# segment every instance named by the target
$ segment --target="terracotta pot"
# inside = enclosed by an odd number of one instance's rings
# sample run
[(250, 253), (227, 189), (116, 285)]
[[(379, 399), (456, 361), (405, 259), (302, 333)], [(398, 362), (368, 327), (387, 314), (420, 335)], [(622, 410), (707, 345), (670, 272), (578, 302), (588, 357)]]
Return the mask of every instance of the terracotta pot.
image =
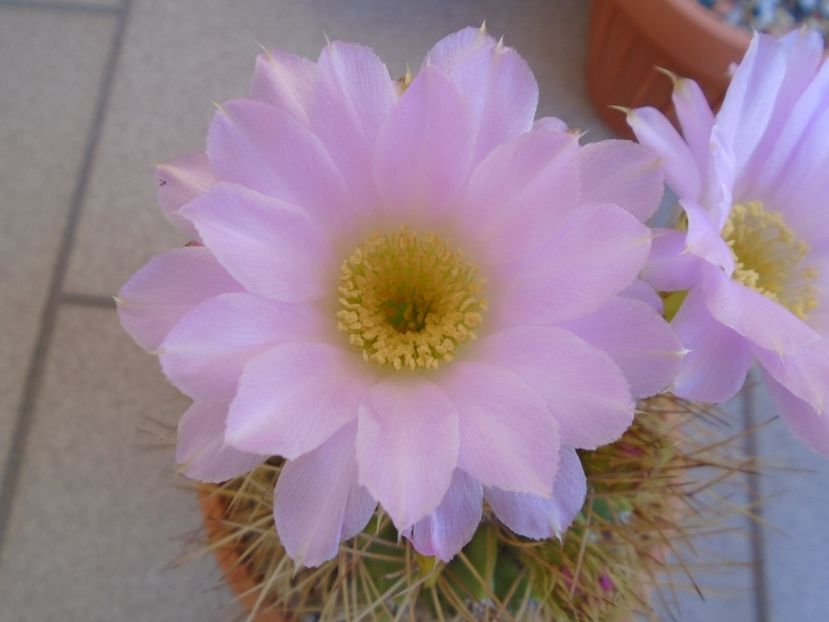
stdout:
[[(247, 612), (251, 612), (258, 598), (258, 591), (252, 591), (257, 583), (246, 565), (239, 563), (240, 553), (232, 542), (222, 547), (214, 548), (214, 554), (226, 582), (237, 596), (237, 600)], [(200, 485), (198, 491), (198, 497), (204, 520), (208, 541), (212, 544), (219, 540), (224, 534), (222, 526), (222, 521), (226, 513), (226, 501), (218, 495), (211, 494), (213, 487), (208, 485)], [(254, 618), (255, 622), (288, 622), (285, 618), (272, 611), (260, 613)]]
[(589, 95), (598, 113), (607, 124), (620, 135), (632, 137), (623, 114), (608, 107), (614, 105), (627, 107), (654, 106), (674, 121), (670, 81), (654, 68), (661, 67), (697, 81), (715, 111), (721, 103), (729, 82), (728, 67), (742, 58), (750, 42), (750, 35), (745, 31), (722, 21), (711, 11), (702, 6), (695, 0), (593, 0), (590, 17), (587, 80)]

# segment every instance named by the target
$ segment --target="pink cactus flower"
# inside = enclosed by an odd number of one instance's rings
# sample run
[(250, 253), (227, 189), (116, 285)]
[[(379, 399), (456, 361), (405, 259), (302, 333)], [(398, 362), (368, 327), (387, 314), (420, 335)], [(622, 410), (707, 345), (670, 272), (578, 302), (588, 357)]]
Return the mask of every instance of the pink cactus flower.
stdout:
[(663, 190), (657, 156), (633, 142), (613, 141), (584, 146), (558, 119), (534, 120), (539, 89), (524, 59), (482, 31), (470, 27), (439, 41), (409, 85), (394, 82), (380, 59), (367, 47), (338, 41), (327, 45), (316, 63), (277, 50), (259, 55), (249, 98), (222, 104), (209, 130), (206, 153), (159, 166), (159, 200), (169, 217), (200, 245), (172, 250), (151, 260), (121, 289), (118, 308), (123, 326), (142, 347), (158, 353), (165, 376), (195, 401), (181, 421), (177, 458), (188, 477), (217, 482), (240, 475), (272, 455), (287, 459), (275, 490), (275, 524), (289, 556), (312, 567), (337, 554), (339, 542), (362, 531), (378, 503), (421, 553), (448, 560), (474, 535), (486, 497), (499, 518), (520, 535), (543, 539), (563, 532), (581, 508), (587, 486), (576, 448), (594, 448), (617, 439), (633, 420), (635, 399), (667, 388), (679, 366), (681, 344), (656, 310), (653, 291), (636, 280), (650, 250), (650, 231), (641, 223), (656, 210)]
[(627, 118), (640, 141), (663, 155), (667, 184), (677, 193), (687, 221), (687, 231), (663, 231), (655, 235), (652, 257), (643, 276), (659, 290), (689, 292), (672, 324), (690, 352), (685, 358), (673, 389), (679, 396), (711, 402), (723, 402), (738, 392), (753, 361), (757, 362), (777, 408), (795, 435), (815, 450), (829, 455), (829, 418), (826, 413), (829, 384), (829, 190), (829, 63), (822, 62), (824, 46), (818, 34), (803, 28), (778, 40), (758, 33), (735, 74), (719, 113), (714, 116), (696, 82), (677, 78), (673, 96), (683, 138), (658, 111), (647, 108), (632, 111)]

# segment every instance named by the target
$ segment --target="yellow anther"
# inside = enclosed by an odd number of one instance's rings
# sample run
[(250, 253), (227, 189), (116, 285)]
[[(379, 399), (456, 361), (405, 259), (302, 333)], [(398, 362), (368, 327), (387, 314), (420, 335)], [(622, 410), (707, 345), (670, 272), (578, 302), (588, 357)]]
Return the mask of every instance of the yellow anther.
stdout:
[(817, 268), (804, 264), (810, 250), (809, 245), (795, 234), (779, 212), (766, 211), (762, 203), (756, 201), (733, 205), (729, 218), (722, 231), (723, 237), (731, 248), (735, 261), (734, 279), (774, 300), (802, 319), (806, 318), (818, 305), (818, 292), (815, 283), (819, 275)]
[(476, 339), (474, 329), (480, 326), (487, 304), (482, 296), (484, 281), (479, 275), (477, 266), (466, 260), (460, 251), (452, 249), (446, 241), (432, 233), (415, 233), (403, 228), (396, 232), (372, 237), (361, 244), (342, 264), (338, 295), (337, 327), (348, 335), (349, 343), (363, 351), (363, 359), (398, 370), (434, 369), (451, 360), (459, 345)]

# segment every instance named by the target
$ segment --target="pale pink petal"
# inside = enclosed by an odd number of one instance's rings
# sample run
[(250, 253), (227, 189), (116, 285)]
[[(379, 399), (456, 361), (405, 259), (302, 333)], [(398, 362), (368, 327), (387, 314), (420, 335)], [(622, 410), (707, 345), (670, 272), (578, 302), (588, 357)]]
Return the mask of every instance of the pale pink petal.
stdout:
[(792, 111), (780, 136), (769, 153), (762, 176), (756, 179), (757, 194), (765, 199), (767, 206), (782, 212), (788, 224), (810, 243), (826, 240), (827, 222), (827, 211), (820, 209), (815, 209), (815, 205), (822, 205), (829, 201), (829, 178), (825, 173), (829, 164), (829, 142), (825, 138), (829, 132), (829, 63), (824, 63), (823, 68)]
[(624, 208), (643, 222), (652, 216), (660, 205), (664, 190), (662, 164), (655, 152), (634, 142), (622, 140), (608, 140), (585, 145), (581, 150), (582, 201), (589, 203), (612, 203)]
[(537, 118), (533, 125), (533, 130), (538, 130), (562, 132), (568, 132), (570, 128), (568, 126), (563, 120), (557, 117), (548, 116), (548, 117)]
[(675, 81), (672, 97), (673, 104), (685, 139), (692, 152), (700, 171), (706, 171), (708, 160), (710, 156), (710, 143), (714, 117), (712, 110), (702, 90), (694, 80), (682, 78)]
[(629, 383), (634, 397), (644, 398), (664, 390), (670, 386), (682, 362), (682, 344), (666, 321), (645, 302), (618, 297), (609, 301), (597, 311), (587, 316), (569, 322), (563, 326), (594, 346), (610, 355), (623, 372)]
[(732, 208), (734, 193), (734, 186), (738, 173), (735, 155), (730, 146), (724, 145), (723, 132), (721, 127), (715, 124), (712, 130), (712, 137), (710, 145), (710, 157), (706, 174), (706, 181), (703, 194), (697, 203), (704, 205), (716, 229), (720, 231), (725, 224)]
[(702, 258), (713, 264), (722, 268), (727, 274), (731, 274), (736, 266), (733, 252), (721, 235), (718, 223), (713, 221), (712, 217), (697, 203), (687, 200), (680, 200), (688, 220), (688, 229), (685, 240), (686, 250), (690, 253)]
[(238, 392), (231, 405), (227, 423), (226, 438), (229, 443), (243, 450), (293, 459), (316, 448), (347, 423), (356, 419), (360, 402), (371, 386), (371, 378), (362, 373), (361, 362), (354, 354), (324, 343), (285, 343), (277, 346), (247, 363), (240, 379)]
[[(801, 203), (790, 200), (791, 196), (810, 179), (820, 179), (815, 173), (826, 169), (827, 142), (824, 138), (829, 106), (829, 63), (825, 63), (784, 119), (780, 131), (771, 148), (764, 150), (762, 162), (752, 179), (746, 179), (747, 190), (758, 196), (772, 199), (780, 208), (803, 205), (808, 212), (821, 211), (809, 209), (810, 202)], [(797, 175), (789, 174), (796, 169)]]
[(283, 468), (276, 484), (274, 495), (274, 519), (280, 540), (289, 556), (300, 566), (315, 567), (337, 555), (340, 541), (354, 536), (365, 527), (372, 515), (376, 504), (365, 489), (357, 484), (357, 468), (355, 460), (355, 425), (349, 425), (340, 430), (324, 444), (313, 451), (287, 463)]
[(705, 304), (703, 290), (698, 287), (690, 291), (673, 321), (672, 325), (688, 352), (684, 357), (672, 390), (677, 395), (684, 398), (714, 403), (721, 403), (733, 397), (741, 388), (753, 359), (750, 348), (745, 339), (712, 317)]
[[(601, 351), (570, 332), (556, 327), (517, 327), (504, 330), (487, 337), (480, 345), (480, 360), (511, 369), (544, 398), (548, 409), (557, 421), (562, 444), (573, 447), (592, 449), (618, 439), (633, 421), (634, 406), (628, 383), (622, 371), (607, 353)], [(513, 425), (521, 426), (519, 417)]]
[(779, 48), (777, 41), (772, 37), (755, 33), (748, 50), (732, 79), (717, 117), (717, 125), (721, 128), (724, 145), (733, 149), (739, 171), (748, 161), (764, 134), (774, 111), (777, 98), (786, 73), (786, 58)]
[(579, 457), (573, 449), (562, 446), (559, 466), (551, 497), (547, 498), (531, 494), (508, 492), (491, 487), (486, 489), (485, 496), (499, 520), (517, 534), (529, 538), (539, 540), (554, 537), (561, 537), (579, 513), (585, 501), (587, 489), (586, 478)]
[(277, 49), (265, 51), (257, 56), (250, 91), (251, 98), (273, 105), (301, 123), (307, 123), (309, 106), (316, 76), (316, 66), (311, 60)]
[(409, 537), (414, 547), (421, 555), (437, 557), (445, 562), (450, 561), (472, 538), (481, 520), (482, 512), (483, 490), (481, 484), (459, 469), (456, 469), (449, 489), (438, 508), (432, 513), (415, 524)]
[(424, 67), (435, 66), (443, 70), (470, 103), (476, 128), (475, 161), (479, 161), (497, 146), (530, 130), (533, 124), (538, 101), (538, 86), (526, 61), (512, 48), (497, 43), (481, 29), (467, 28), (445, 38), (436, 45), (427, 57)]
[(766, 372), (798, 398), (807, 402), (815, 410), (823, 416), (826, 409), (827, 395), (829, 388), (829, 358), (824, 348), (810, 347), (805, 347), (789, 355), (783, 355), (756, 347), (752, 351)]
[(266, 460), (266, 456), (242, 452), (226, 444), (224, 438), (225, 424), (228, 408), (227, 402), (195, 401), (185, 413), (179, 423), (178, 430), (178, 442), (176, 448), (176, 460), (186, 477), (205, 482), (222, 482), (245, 474)]
[(649, 284), (643, 280), (639, 279), (632, 283), (617, 295), (621, 297), (643, 302), (660, 315), (663, 313), (663, 300), (657, 291)]
[(194, 223), (206, 245), (228, 271), (251, 292), (267, 297), (288, 302), (311, 301), (327, 294), (329, 289), (325, 269), (332, 260), (330, 247), (324, 235), (305, 212), (292, 205), (241, 186), (224, 183), (219, 183), (207, 194), (186, 206), (181, 213)]
[(640, 143), (653, 150), (662, 158), (666, 182), (680, 198), (696, 200), (700, 197), (702, 190), (702, 182), (701, 175), (691, 150), (667, 118), (654, 108), (646, 107), (631, 111), (627, 117), (627, 121)]
[(341, 175), (323, 144), (310, 130), (283, 111), (266, 103), (250, 100), (237, 100), (223, 104), (217, 112), (208, 132), (208, 153), (212, 169), (218, 179), (239, 184), (299, 206), (310, 214), (318, 225), (335, 232), (350, 224), (354, 212)]
[(804, 322), (784, 307), (760, 293), (728, 278), (718, 271), (712, 271), (702, 284), (706, 292), (706, 302), (708, 310), (719, 321), (760, 347), (782, 354), (789, 354), (818, 340), (820, 336)]
[(829, 133), (829, 96), (827, 96), (822, 114), (809, 125), (806, 135), (802, 138), (785, 163), (779, 179), (768, 192), (766, 203), (768, 207), (775, 208), (784, 214), (787, 223), (804, 239), (812, 244), (826, 240), (829, 229), (829, 218), (826, 210), (816, 209), (816, 205), (826, 205), (829, 201), (829, 177), (825, 173), (829, 166), (829, 141), (824, 139)]
[(772, 378), (764, 369), (762, 375), (770, 395), (779, 413), (795, 436), (803, 443), (817, 452), (829, 457), (829, 416), (825, 413), (819, 414), (806, 402), (796, 397), (784, 387)]
[(502, 323), (508, 325), (557, 323), (589, 313), (633, 282), (647, 259), (650, 245), (650, 231), (630, 214), (617, 206), (609, 205), (582, 206), (565, 218), (556, 232), (540, 249), (517, 262), (504, 267), (501, 277), (499, 300), (493, 302), (492, 311)]
[(160, 360), (164, 373), (174, 385), (191, 397), (201, 399), (232, 399), (238, 387), (238, 381), (244, 366), (249, 360), (281, 342), (312, 340), (324, 335), (330, 320), (312, 306), (305, 304), (275, 302), (247, 293), (238, 292), (216, 296), (200, 304), (182, 318), (168, 334), (161, 346)]
[(417, 377), (398, 378), (387, 377), (372, 388), (360, 406), (357, 439), (357, 458), (359, 466), (359, 480), (381, 504), (400, 531), (406, 530), (431, 513), (439, 506), (450, 485), (453, 472), (458, 464), (459, 430), (456, 408), (445, 394), (432, 383)]
[(787, 80), (786, 89), (798, 94), (804, 90), (814, 77), (824, 59), (824, 41), (819, 30), (812, 28), (798, 28), (791, 31), (778, 39), (780, 45), (787, 58)]
[(470, 173), (474, 135), (470, 113), (464, 100), (443, 72), (433, 67), (426, 67), (417, 76), (396, 105), (378, 137), (375, 165), (378, 186), (388, 211), (420, 219), (428, 219), (442, 213), (459, 200)]
[(666, 229), (654, 229), (650, 254), (647, 262), (641, 273), (641, 278), (658, 290), (669, 292), (689, 289), (700, 281), (701, 275), (701, 266), (702, 258), (687, 251), (686, 246), (686, 233), (681, 231)]
[(200, 241), (198, 234), (190, 221), (178, 214), (180, 208), (207, 191), (217, 182), (210, 168), (206, 152), (199, 152), (192, 154), (184, 155), (156, 167), (157, 197), (160, 205), (167, 219), (185, 233), (190, 240)]
[(507, 490), (545, 495), (550, 493), (558, 464), (559, 434), (557, 422), (538, 393), (516, 373), (503, 367), (474, 362), (454, 361), (439, 378), (440, 384), (457, 408), (460, 425), (460, 447), (458, 466), (484, 485), (495, 486)]
[(118, 293), (117, 306), (120, 322), (128, 334), (143, 348), (149, 350), (156, 349), (173, 326), (194, 307), (208, 298), (227, 292), (242, 291), (241, 287), (216, 260), (208, 249), (201, 247), (186, 247), (165, 252), (155, 257), (131, 277)]
[[(377, 501), (373, 498), (365, 487), (358, 485), (355, 472), (354, 483), (346, 504), (345, 513), (341, 530), (341, 540), (346, 540), (354, 537), (363, 532), (374, 513), (377, 506)], [(356, 434), (356, 431), (352, 431), (351, 434)], [(356, 465), (356, 455), (354, 461)]]
[(393, 84), (386, 67), (371, 49), (360, 45), (335, 41), (324, 48), (317, 64), (317, 82), (311, 106), (311, 128), (322, 141), (343, 174), (346, 184), (350, 187), (356, 207), (368, 210), (377, 208), (377, 192), (374, 176), (373, 159), (379, 128), (383, 126), (397, 100)]
[(448, 70), (467, 62), (481, 49), (492, 49), (496, 44), (493, 38), (486, 32), (485, 28), (466, 27), (462, 29), (444, 37), (435, 44), (429, 52), (426, 58), (426, 63), (435, 65)]
[(476, 168), (471, 178), (460, 216), (461, 226), (466, 222), (475, 222), (475, 237), (481, 241), (490, 262), (501, 263), (513, 261), (533, 250), (549, 238), (564, 215), (575, 210), (579, 203), (579, 155), (578, 138), (567, 133), (535, 130), (496, 148)]
[(815, 77), (824, 54), (823, 39), (817, 30), (808, 28), (798, 28), (778, 40), (765, 41), (775, 49), (774, 56), (785, 58), (785, 72), (775, 96), (773, 109), (761, 139), (753, 150), (739, 177), (737, 191), (740, 196), (764, 196), (763, 188), (774, 189), (775, 176), (768, 165), (770, 159), (778, 162), (789, 153), (792, 138), (797, 137), (797, 127), (810, 116), (807, 105), (802, 100), (812, 99), (808, 91)]

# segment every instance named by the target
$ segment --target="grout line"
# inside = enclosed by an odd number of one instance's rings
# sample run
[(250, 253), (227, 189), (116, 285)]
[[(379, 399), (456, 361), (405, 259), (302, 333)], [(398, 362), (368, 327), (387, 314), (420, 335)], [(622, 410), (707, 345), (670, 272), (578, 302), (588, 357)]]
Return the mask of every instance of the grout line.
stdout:
[[(752, 568), (752, 578), (755, 606), (756, 622), (769, 622), (768, 581), (765, 560), (765, 535), (762, 523), (763, 513), (763, 503), (761, 485), (761, 474), (752, 468), (747, 475), (749, 491), (749, 504), (757, 518), (749, 519), (749, 526), (753, 561)], [(745, 435), (744, 449), (749, 458), (756, 462), (758, 454), (754, 392), (755, 377), (753, 372), (749, 372), (742, 395), (742, 412), (745, 430), (755, 430)]]
[(62, 294), (59, 302), (63, 304), (97, 308), (115, 309), (115, 302), (112, 297), (90, 294), (76, 293), (68, 292)]
[(103, 72), (93, 115), (70, 204), (63, 236), (54, 264), (47, 299), (42, 311), (37, 338), (30, 360), (11, 438), (11, 445), (0, 485), (0, 559), (12, 509), (24, 453), (43, 376), (43, 370), (56, 322), (69, 260), (84, 201), (111, 92), (116, 69), (123, 45), (124, 36), (129, 15), (131, 0), (123, 0), (111, 41)]
[(119, 14), (124, 10), (122, 6), (114, 5), (104, 5), (88, 4), (81, 2), (63, 2), (28, 0), (0, 0), (0, 7), (12, 7), (47, 10), (65, 12), (111, 14), (115, 15)]

